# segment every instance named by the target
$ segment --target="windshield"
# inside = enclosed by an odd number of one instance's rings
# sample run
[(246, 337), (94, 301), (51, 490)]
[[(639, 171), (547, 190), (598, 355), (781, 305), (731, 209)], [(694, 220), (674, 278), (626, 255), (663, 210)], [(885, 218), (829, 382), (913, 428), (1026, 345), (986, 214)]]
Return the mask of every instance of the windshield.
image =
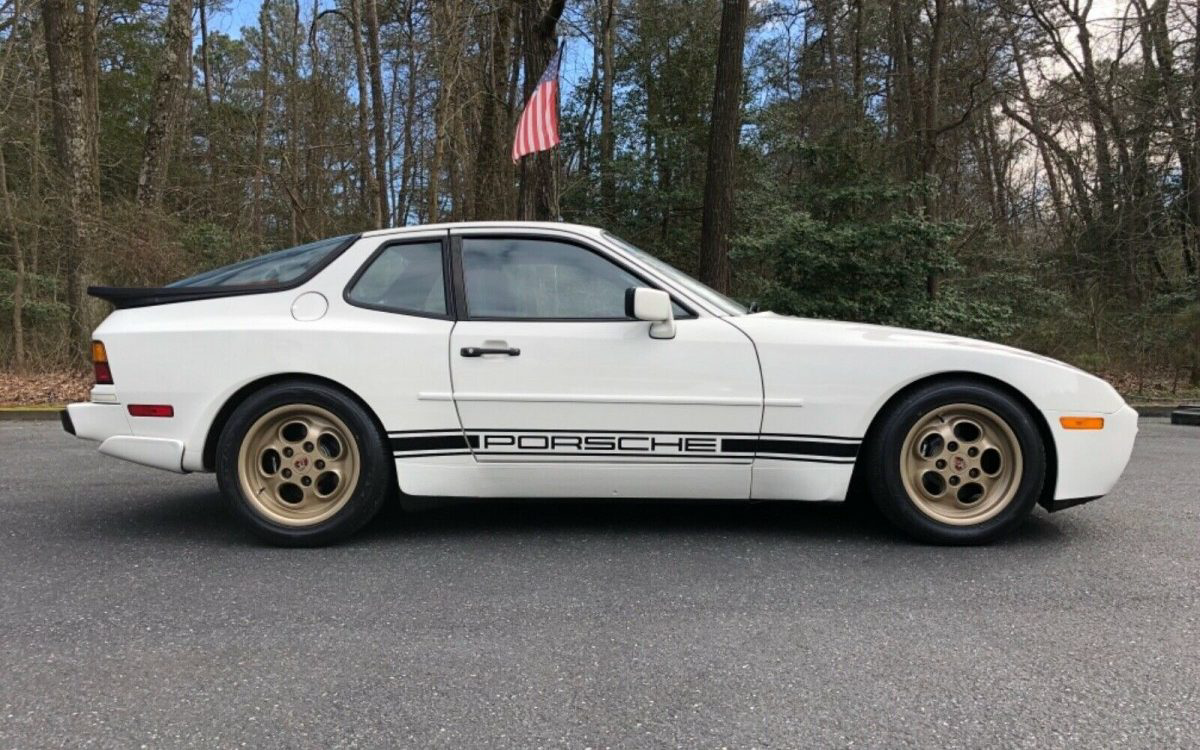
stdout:
[(169, 287), (215, 287), (265, 285), (283, 285), (301, 278), (320, 264), (333, 252), (349, 239), (351, 234), (336, 237), (277, 251), (199, 274), (167, 285)]
[(676, 284), (718, 309), (726, 316), (738, 316), (747, 314), (747, 308), (665, 262), (621, 239), (605, 231), (604, 236), (640, 261), (653, 268)]

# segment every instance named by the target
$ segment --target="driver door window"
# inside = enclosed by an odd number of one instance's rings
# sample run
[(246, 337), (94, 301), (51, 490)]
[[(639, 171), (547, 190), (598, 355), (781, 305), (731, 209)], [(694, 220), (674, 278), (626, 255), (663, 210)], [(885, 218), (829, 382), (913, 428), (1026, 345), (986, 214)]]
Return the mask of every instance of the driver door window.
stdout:
[[(642, 280), (596, 253), (574, 244), (545, 239), (521, 238), (463, 238), (461, 254), (469, 320), (568, 320), (629, 321), (625, 313), (625, 294), (627, 289), (647, 285)], [(676, 304), (676, 317), (687, 317), (688, 313)]]

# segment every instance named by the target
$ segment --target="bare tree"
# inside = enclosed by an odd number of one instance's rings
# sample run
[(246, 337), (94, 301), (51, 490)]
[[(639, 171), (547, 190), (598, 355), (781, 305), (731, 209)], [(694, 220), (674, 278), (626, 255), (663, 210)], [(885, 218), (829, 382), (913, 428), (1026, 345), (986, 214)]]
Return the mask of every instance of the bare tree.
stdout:
[(174, 137), (179, 129), (185, 93), (190, 80), (192, 31), (192, 0), (170, 0), (165, 26), (166, 41), (155, 82), (152, 109), (146, 128), (142, 163), (138, 178), (137, 201), (143, 207), (157, 206), (161, 203), (164, 181)]
[(378, 198), (377, 216), (381, 217), (383, 226), (390, 225), (392, 221), (389, 209), (389, 183), (387, 167), (390, 152), (389, 141), (385, 127), (385, 104), (384, 100), (380, 50), (380, 28), (377, 4), (377, 0), (364, 0), (365, 19), (367, 30), (367, 45), (373, 121), (375, 176)]
[(601, 86), (600, 164), (601, 175), (600, 190), (602, 209), (606, 217), (610, 220), (616, 215), (616, 184), (614, 172), (615, 146), (615, 138), (613, 116), (613, 99), (615, 84), (615, 46), (616, 0), (601, 0), (600, 15), (599, 48), (603, 66), (603, 76)]
[(255, 125), (254, 148), (254, 167), (252, 219), (257, 245), (262, 246), (264, 238), (264, 199), (266, 175), (265, 170), (266, 133), (272, 116), (272, 71), (270, 5), (269, 0), (264, 0), (260, 9), (259, 22), (260, 106)]
[(74, 3), (66, 0), (44, 0), (42, 10), (50, 85), (57, 176), (66, 205), (65, 220), (62, 224), (62, 247), (67, 279), (67, 302), (74, 345), (82, 349), (87, 335), (87, 327), (81, 311), (81, 279), (86, 250), (92, 246), (94, 220), (98, 210), (97, 182), (92, 173), (93, 130), (87, 126), (80, 40), (82, 18)]
[(376, 181), (370, 165), (370, 147), (368, 137), (368, 103), (367, 64), (362, 35), (361, 0), (349, 0), (350, 16), (355, 62), (355, 78), (357, 89), (357, 134), (359, 158), (359, 169), (363, 195), (370, 207), (370, 211), (376, 228), (384, 228), (383, 206), (379, 202)]
[(732, 218), (736, 159), (740, 130), (740, 116), (744, 47), (749, 8), (749, 0), (723, 0), (709, 144), (703, 204), (699, 266), (700, 279), (720, 292), (727, 292), (730, 286), (729, 235)]
[[(13, 336), (13, 361), (15, 368), (19, 371), (24, 369), (26, 364), (24, 323), (24, 290), (26, 278), (25, 257), (21, 242), (20, 229), (13, 206), (8, 186), (7, 166), (4, 152), (7, 145), (7, 134), (0, 126), (0, 208), (3, 212), (3, 218), (10, 234), (12, 247), (14, 279), (11, 296)], [(0, 82), (7, 78), (15, 47), (11, 42), (4, 46), (0, 63)], [(20, 0), (15, 0), (12, 9), (12, 24), (15, 29), (23, 14), (23, 9)]]
[(25, 271), (24, 255), (21, 245), (19, 229), (8, 187), (7, 169), (4, 154), (4, 143), (0, 140), (0, 207), (3, 211), (5, 222), (9, 230), (12, 244), (13, 268), (15, 276), (12, 293), (13, 361), (17, 371), (24, 370), (26, 364), (25, 351), (25, 338), (23, 322)]
[(512, 197), (512, 170), (507, 145), (507, 138), (511, 125), (506, 100), (511, 39), (513, 32), (513, 0), (493, 0), (493, 12), (488, 15), (490, 26), (489, 54), (483, 59), (481, 83), (480, 127), (476, 160), (478, 172), (475, 182), (474, 219), (510, 219), (514, 212)]

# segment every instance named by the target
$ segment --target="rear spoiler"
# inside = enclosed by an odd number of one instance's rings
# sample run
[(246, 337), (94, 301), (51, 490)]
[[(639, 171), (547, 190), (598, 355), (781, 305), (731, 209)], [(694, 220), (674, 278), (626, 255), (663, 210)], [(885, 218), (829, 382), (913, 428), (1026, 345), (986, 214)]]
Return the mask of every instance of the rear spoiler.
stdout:
[(285, 288), (277, 285), (256, 286), (224, 287), (123, 287), (89, 286), (87, 290), (88, 295), (110, 302), (116, 309), (143, 307), (199, 300), (272, 292)]

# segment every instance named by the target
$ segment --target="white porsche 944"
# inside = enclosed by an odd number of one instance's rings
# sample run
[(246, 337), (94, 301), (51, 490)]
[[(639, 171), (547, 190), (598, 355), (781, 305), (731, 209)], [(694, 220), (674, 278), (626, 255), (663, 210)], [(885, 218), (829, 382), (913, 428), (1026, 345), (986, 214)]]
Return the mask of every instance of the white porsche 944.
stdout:
[(360, 529), (394, 493), (427, 497), (678, 498), (837, 501), (861, 487), (895, 525), (921, 541), (979, 544), (1011, 531), (1039, 504), (1053, 511), (1102, 496), (1114, 486), (1131, 455), (1138, 416), (1106, 382), (1065, 364), (1009, 347), (940, 334), (753, 312), (599, 228), (554, 223), (477, 223), (380, 230), (286, 249), (153, 289), (89, 289), (117, 308), (94, 333), (95, 384), (88, 402), (69, 405), (62, 418), (66, 431), (99, 443), (100, 453), (175, 472), (215, 472), (221, 490), (241, 520), (271, 542), (299, 545), (329, 543)]

